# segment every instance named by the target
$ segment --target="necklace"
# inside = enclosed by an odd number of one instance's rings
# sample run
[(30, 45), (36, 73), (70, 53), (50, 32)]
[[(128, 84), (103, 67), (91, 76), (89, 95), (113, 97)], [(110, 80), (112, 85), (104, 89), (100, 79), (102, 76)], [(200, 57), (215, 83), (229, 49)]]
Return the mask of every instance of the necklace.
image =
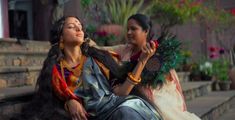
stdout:
[(61, 73), (64, 80), (65, 80), (64, 68), (65, 68), (71, 72), (73, 73), (71, 74), (70, 74), (68, 78), (69, 78), (69, 81), (73, 83), (71, 87), (71, 89), (74, 89), (80, 86), (82, 82), (82, 80), (78, 80), (80, 75), (81, 75), (82, 70), (84, 63), (86, 59), (86, 57), (84, 56), (82, 56), (79, 65), (74, 68), (70, 67), (68, 63), (63, 59), (60, 61)]

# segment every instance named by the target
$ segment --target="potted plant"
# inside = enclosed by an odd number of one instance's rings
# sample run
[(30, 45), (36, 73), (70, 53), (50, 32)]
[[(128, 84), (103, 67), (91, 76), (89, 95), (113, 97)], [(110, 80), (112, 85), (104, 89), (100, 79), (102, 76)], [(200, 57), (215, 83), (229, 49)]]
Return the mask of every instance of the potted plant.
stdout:
[(191, 81), (201, 81), (201, 73), (200, 68), (198, 63), (192, 63), (192, 68), (190, 73), (190, 77), (189, 75)]
[(192, 64), (189, 63), (189, 61), (192, 55), (191, 51), (187, 50), (181, 50), (180, 52), (182, 61), (181, 65), (177, 68), (179, 72), (177, 72), (179, 79), (179, 80), (184, 81), (184, 82), (189, 81), (190, 77), (189, 79), (190, 75), (190, 72), (192, 68)]
[(229, 79), (229, 74), (228, 76), (229, 68), (229, 62), (227, 60), (223, 60), (219, 59), (220, 60), (217, 60), (213, 62), (214, 74), (217, 80), (220, 90), (229, 90), (230, 88), (231, 81)]
[(213, 73), (213, 64), (211, 62), (207, 61), (203, 62), (202, 62), (199, 67), (201, 76), (201, 80), (207, 81), (212, 79)]

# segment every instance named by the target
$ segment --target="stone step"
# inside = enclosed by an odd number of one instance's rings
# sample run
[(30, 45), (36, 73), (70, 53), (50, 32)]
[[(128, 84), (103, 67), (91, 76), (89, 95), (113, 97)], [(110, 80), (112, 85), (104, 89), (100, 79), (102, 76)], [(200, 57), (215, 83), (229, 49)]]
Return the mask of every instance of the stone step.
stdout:
[(197, 115), (203, 119), (201, 120), (217, 120), (215, 119), (222, 115), (225, 111), (229, 110), (233, 100), (235, 99), (235, 91), (219, 91), (215, 92), (211, 92), (207, 94), (209, 95), (199, 97), (193, 100), (185, 102), (187, 103), (188, 111), (189, 111), (196, 114)]
[(1, 47), (0, 51), (24, 51), (41, 52), (47, 52), (49, 50), (50, 46), (49, 42), (41, 41), (24, 40), (17, 41), (17, 39), (11, 38), (0, 38), (0, 49)]
[[(202, 118), (204, 120), (217, 120), (214, 118), (216, 118), (221, 115), (224, 111), (228, 110), (232, 100), (234, 101), (235, 99), (235, 91), (221, 91), (217, 92), (210, 92), (203, 96), (199, 97), (198, 97), (190, 101), (187, 101), (188, 111), (192, 112), (196, 114)], [(7, 116), (7, 114), (8, 114), (13, 111), (14, 113), (18, 111), (21, 106), (23, 102), (17, 102), (23, 99), (27, 99), (26, 101), (30, 99), (30, 95), (32, 98), (32, 95), (34, 91), (34, 86), (22, 86), (20, 87), (10, 87), (2, 89), (0, 89), (0, 109), (2, 109), (2, 110), (2, 114), (0, 110), (0, 116), (1, 118), (1, 114)], [(187, 90), (200, 88), (200, 86), (205, 86), (209, 84), (211, 84), (206, 82), (202, 83), (196, 83), (199, 84), (198, 87), (194, 81), (192, 84), (191, 82), (191, 87), (182, 87), (184, 91)], [(6, 111), (1, 108), (7, 109), (6, 108), (6, 107), (11, 110)], [(183, 84), (185, 85), (189, 85), (190, 83), (188, 84)]]
[(16, 66), (10, 66), (6, 67), (1, 67), (0, 70), (0, 88), (10, 87), (15, 86), (34, 85), (36, 81), (40, 70), (41, 70), (41, 66), (26, 66), (22, 67)]
[(25, 51), (0, 51), (0, 67), (9, 66), (39, 66), (43, 65), (43, 61), (44, 61), (47, 55), (47, 53), (45, 52)]
[(230, 109), (226, 112), (220, 117), (215, 119), (216, 120), (235, 120), (235, 100), (234, 98), (231, 102), (231, 104)]
[(21, 109), (24, 104), (28, 103), (28, 101), (32, 100), (35, 87), (33, 86), (22, 86), (20, 87), (12, 87), (4, 88), (0, 89), (0, 120), (9, 120), (10, 116), (11, 116), (16, 113), (19, 113)]
[(217, 119), (214, 120), (235, 120), (235, 108), (233, 108), (231, 109), (226, 112), (220, 117)]
[(0, 103), (4, 103), (9, 101), (10, 100), (14, 100), (14, 98), (18, 98), (20, 97), (32, 95), (34, 92), (35, 86), (22, 86), (20, 87), (15, 87), (1, 88), (0, 91)]
[(188, 82), (189, 80), (189, 78), (190, 72), (177, 72), (178, 77), (180, 82)]
[(192, 100), (198, 97), (206, 95), (210, 92), (211, 92), (212, 87), (211, 89), (212, 82), (210, 81), (206, 81), (208, 82), (182, 82), (180, 83), (183, 91), (184, 96), (186, 101)]

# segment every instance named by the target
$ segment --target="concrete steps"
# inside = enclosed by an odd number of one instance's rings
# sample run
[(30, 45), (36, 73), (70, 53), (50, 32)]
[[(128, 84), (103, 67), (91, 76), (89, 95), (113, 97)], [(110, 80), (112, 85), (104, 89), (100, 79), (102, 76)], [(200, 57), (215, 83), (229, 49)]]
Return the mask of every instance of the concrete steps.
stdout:
[(0, 88), (12, 87), (28, 85), (33, 85), (35, 84), (39, 73), (41, 69), (41, 66), (7, 66), (3, 67), (0, 67)]
[(231, 104), (230, 109), (221, 116), (215, 119), (216, 120), (235, 120), (235, 100), (234, 98), (231, 102)]
[(11, 38), (0, 38), (0, 49), (1, 47), (0, 51), (24, 51), (41, 52), (47, 52), (49, 50), (50, 46), (49, 42), (41, 41), (24, 40), (17, 41), (17, 39)]
[(16, 113), (19, 113), (23, 105), (27, 103), (31, 100), (32, 100), (35, 87), (33, 86), (23, 86), (19, 87), (14, 87), (4, 88), (0, 89), (0, 120), (9, 120), (10, 116), (11, 116)]
[(210, 92), (211, 92), (211, 88), (212, 82), (210, 81), (208, 82), (182, 82), (181, 84), (184, 96), (186, 101), (189, 101), (201, 96), (205, 96), (206, 95)]
[(47, 54), (46, 52), (42, 52), (26, 51), (0, 51), (0, 67), (9, 66), (40, 66), (42, 65), (45, 58), (46, 58)]
[(50, 47), (49, 42), (36, 41), (26, 40), (20, 40), (20, 42), (15, 39), (7, 38), (3, 38), (5, 39), (0, 39), (0, 88), (12, 87), (19, 86), (30, 85), (34, 85), (35, 83), (44, 60)]
[(9, 99), (12, 99), (25, 96), (30, 95), (32, 95), (34, 93), (35, 87), (36, 86), (23, 86), (21, 87), (10, 87), (2, 89), (0, 89), (0, 103), (7, 102), (8, 102)]
[(199, 97), (187, 102), (188, 111), (195, 113), (197, 115), (203, 119), (201, 120), (215, 120), (225, 112), (229, 110), (233, 100), (235, 99), (235, 91), (218, 91), (216, 92), (211, 92), (207, 94), (209, 95)]
[(234, 115), (235, 111), (235, 108), (233, 108), (227, 111), (227, 112), (222, 115), (223, 116), (215, 119), (216, 120), (235, 120), (235, 113)]
[(235, 114), (234, 116), (235, 110), (235, 91), (212, 91), (212, 86), (213, 82), (209, 81), (205, 82), (182, 82), (181, 84), (186, 101), (187, 107), (189, 112), (195, 113), (198, 116), (204, 120), (235, 120)]

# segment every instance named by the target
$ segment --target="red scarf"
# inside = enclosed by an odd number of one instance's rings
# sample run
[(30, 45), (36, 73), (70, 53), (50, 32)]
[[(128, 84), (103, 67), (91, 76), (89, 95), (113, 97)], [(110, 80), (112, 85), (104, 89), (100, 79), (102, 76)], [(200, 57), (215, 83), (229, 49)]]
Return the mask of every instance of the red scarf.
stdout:
[(64, 80), (57, 68), (55, 64), (53, 67), (52, 76), (52, 85), (53, 89), (56, 94), (60, 99), (65, 101), (70, 99), (74, 99), (81, 103), (82, 103), (82, 101), (79, 97), (75, 95), (73, 91), (71, 91), (67, 85), (66, 80)]

